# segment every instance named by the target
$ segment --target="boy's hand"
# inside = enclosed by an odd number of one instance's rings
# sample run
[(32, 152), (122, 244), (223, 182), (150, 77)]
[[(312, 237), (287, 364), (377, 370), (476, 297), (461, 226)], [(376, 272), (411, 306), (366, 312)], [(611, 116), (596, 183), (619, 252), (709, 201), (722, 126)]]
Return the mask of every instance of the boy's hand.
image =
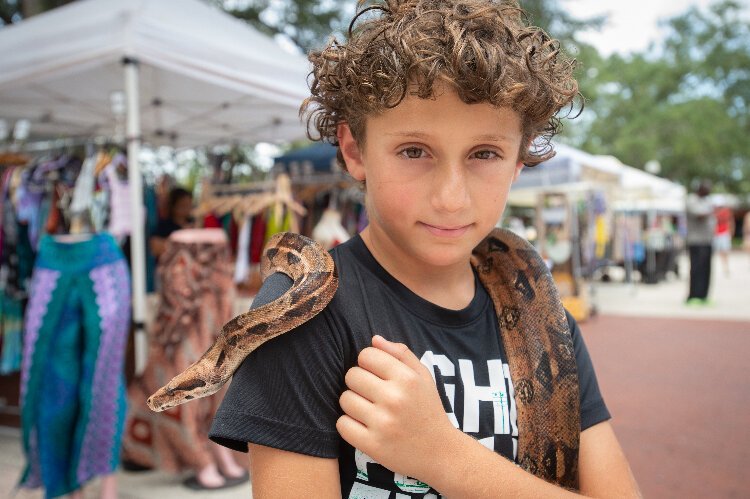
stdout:
[(348, 388), (340, 397), (340, 404), (345, 414), (337, 421), (337, 429), (345, 440), (390, 470), (424, 481), (428, 480), (429, 474), (440, 468), (430, 464), (439, 464), (449, 445), (450, 437), (457, 431), (446, 415), (431, 374), (404, 344), (390, 342), (376, 335), (373, 339), (373, 346), (362, 350), (358, 358), (358, 366), (350, 369), (346, 374), (345, 381)]

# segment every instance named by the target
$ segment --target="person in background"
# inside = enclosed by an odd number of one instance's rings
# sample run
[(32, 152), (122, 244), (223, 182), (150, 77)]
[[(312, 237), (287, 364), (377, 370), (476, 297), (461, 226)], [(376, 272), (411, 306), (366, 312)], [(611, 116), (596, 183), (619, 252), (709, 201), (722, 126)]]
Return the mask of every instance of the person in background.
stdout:
[(727, 278), (730, 275), (729, 264), (729, 253), (731, 249), (732, 242), (732, 238), (735, 228), (734, 214), (730, 208), (724, 204), (718, 207), (715, 212), (716, 226), (714, 240), (714, 249), (719, 256), (722, 263), (724, 273)]
[(687, 233), (686, 240), (690, 261), (690, 276), (689, 293), (686, 304), (693, 305), (706, 305), (710, 282), (712, 257), (712, 245), (716, 222), (713, 206), (709, 198), (711, 190), (711, 185), (708, 181), (704, 180), (698, 183), (695, 193), (689, 195), (686, 202)]
[(742, 232), (743, 238), (743, 243), (742, 247), (750, 256), (750, 210), (744, 215), (743, 222)]
[(150, 249), (157, 260), (165, 252), (167, 238), (174, 232), (178, 230), (190, 227), (193, 223), (190, 215), (193, 201), (191, 193), (185, 189), (180, 187), (175, 187), (169, 192), (168, 203), (168, 218), (160, 220), (156, 228), (149, 239)]

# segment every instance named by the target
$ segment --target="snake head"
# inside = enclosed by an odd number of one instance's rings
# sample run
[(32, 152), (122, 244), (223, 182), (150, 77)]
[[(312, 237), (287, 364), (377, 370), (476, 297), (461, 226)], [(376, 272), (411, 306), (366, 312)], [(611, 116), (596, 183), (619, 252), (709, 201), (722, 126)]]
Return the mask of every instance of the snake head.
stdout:
[(201, 379), (188, 380), (177, 384), (174, 379), (166, 385), (158, 390), (148, 398), (146, 403), (151, 410), (155, 412), (160, 412), (197, 398), (200, 398), (211, 394), (218, 390), (218, 387), (211, 390), (205, 390), (206, 382)]

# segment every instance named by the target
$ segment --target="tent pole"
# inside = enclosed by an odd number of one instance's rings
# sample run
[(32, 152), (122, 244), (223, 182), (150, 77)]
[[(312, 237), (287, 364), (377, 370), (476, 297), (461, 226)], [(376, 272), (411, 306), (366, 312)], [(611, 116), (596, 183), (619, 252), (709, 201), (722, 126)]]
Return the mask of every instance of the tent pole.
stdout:
[(143, 190), (141, 173), (139, 165), (139, 157), (141, 142), (141, 127), (139, 111), (139, 68), (137, 60), (126, 56), (123, 60), (126, 99), (128, 176), (130, 192), (130, 203), (132, 227), (130, 238), (132, 289), (133, 322), (135, 353), (135, 373), (139, 374), (144, 370), (147, 354), (147, 340), (145, 328), (146, 308), (145, 267), (145, 220), (143, 204)]

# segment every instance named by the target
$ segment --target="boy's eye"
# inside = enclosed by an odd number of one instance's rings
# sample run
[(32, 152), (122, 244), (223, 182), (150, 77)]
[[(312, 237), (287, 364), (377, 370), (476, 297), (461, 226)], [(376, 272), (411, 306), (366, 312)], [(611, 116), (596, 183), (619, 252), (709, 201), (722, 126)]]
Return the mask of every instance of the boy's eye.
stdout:
[(413, 147), (408, 147), (402, 150), (399, 154), (408, 158), (409, 159), (419, 159), (423, 157), (424, 153), (423, 149), (418, 147), (412, 146)]
[(496, 152), (489, 150), (481, 150), (474, 153), (474, 155), (477, 159), (484, 160), (489, 160), (497, 158), (499, 158), (499, 156)]

